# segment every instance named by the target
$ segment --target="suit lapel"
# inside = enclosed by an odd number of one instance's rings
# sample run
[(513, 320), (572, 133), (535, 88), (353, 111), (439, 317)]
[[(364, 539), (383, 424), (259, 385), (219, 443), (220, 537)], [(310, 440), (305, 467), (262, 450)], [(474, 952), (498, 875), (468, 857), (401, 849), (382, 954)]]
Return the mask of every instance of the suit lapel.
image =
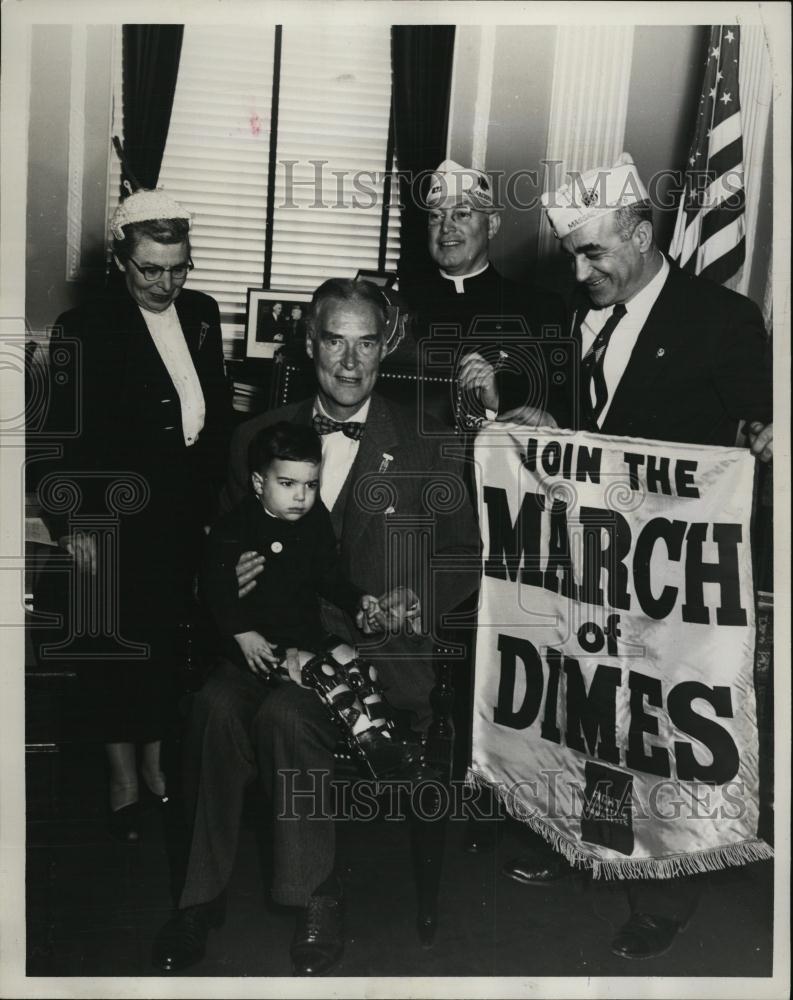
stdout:
[(582, 325), (590, 309), (583, 299), (579, 299), (575, 304), (571, 322), (570, 337), (575, 341), (577, 348), (575, 355), (577, 370), (576, 384), (577, 388), (577, 396), (573, 403), (576, 418), (575, 425), (577, 429), (587, 429), (587, 419), (586, 415), (591, 413), (591, 405), (585, 395), (587, 388), (584, 384), (581, 368), (581, 363), (583, 359), (582, 342)]
[(675, 273), (671, 270), (643, 326), (617, 388), (602, 428), (602, 433), (611, 434), (625, 433), (622, 429), (634, 419), (636, 413), (648, 412), (649, 397), (657, 380), (661, 377), (671, 359), (670, 340), (669, 332), (676, 329), (680, 317), (676, 315), (675, 296), (669, 292)]
[(119, 326), (123, 342), (124, 371), (162, 372), (164, 378), (170, 379), (154, 343), (139, 307), (127, 292), (123, 294), (123, 309)]
[(312, 423), (314, 405), (315, 399), (312, 397), (298, 403), (294, 412), (294, 422), (307, 425)]
[(355, 502), (350, 503), (350, 493), (363, 476), (378, 472), (387, 453), (393, 457), (398, 446), (398, 440), (388, 405), (379, 395), (373, 394), (363, 436), (355, 459), (331, 515), (339, 537), (350, 538), (360, 536), (373, 515), (371, 510)]

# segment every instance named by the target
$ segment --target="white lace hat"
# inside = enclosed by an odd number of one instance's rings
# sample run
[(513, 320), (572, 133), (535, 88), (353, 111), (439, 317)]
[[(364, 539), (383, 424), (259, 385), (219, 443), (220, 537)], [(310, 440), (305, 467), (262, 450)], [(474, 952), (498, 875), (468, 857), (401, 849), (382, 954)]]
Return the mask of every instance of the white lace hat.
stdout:
[(150, 221), (161, 219), (185, 219), (190, 225), (191, 215), (163, 191), (141, 189), (130, 195), (121, 202), (114, 213), (110, 226), (112, 234), (119, 240), (125, 239), (123, 227), (131, 223)]

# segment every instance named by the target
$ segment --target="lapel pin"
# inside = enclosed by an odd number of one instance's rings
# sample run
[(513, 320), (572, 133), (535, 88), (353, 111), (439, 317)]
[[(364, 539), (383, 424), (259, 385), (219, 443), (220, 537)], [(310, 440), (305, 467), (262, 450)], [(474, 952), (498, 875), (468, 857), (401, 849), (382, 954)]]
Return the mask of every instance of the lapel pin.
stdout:
[(393, 456), (387, 453), (382, 453), (382, 460), (379, 467), (378, 472), (383, 473), (387, 472), (390, 464), (393, 460)]
[(272, 542), (270, 547), (272, 552), (275, 554), (278, 554), (283, 551), (283, 544), (278, 540)]
[(201, 321), (198, 344), (198, 350), (200, 351), (203, 345), (205, 339), (207, 335), (209, 327), (209, 323)]
[(661, 347), (657, 350), (656, 354), (656, 358), (660, 358), (664, 357), (665, 353), (665, 348)]

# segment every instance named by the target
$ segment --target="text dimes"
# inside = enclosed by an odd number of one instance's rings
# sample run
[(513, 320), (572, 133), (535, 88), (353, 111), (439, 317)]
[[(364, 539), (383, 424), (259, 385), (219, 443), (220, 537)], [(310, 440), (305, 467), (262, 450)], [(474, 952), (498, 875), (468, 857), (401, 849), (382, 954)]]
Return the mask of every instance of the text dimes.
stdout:
[[(635, 441), (619, 451), (618, 470), (612, 457), (607, 474), (602, 468), (602, 449), (577, 442), (528, 437), (520, 461), (532, 488), (518, 491), (486, 482), (482, 487), (487, 531), (484, 558), (484, 576), (556, 595), (586, 617), (585, 608), (602, 609), (603, 627), (589, 620), (574, 631), (579, 657), (553, 643), (536, 641), (524, 628), (512, 635), (506, 622), (498, 627), (499, 684), (492, 722), (513, 729), (538, 728), (540, 738), (606, 763), (661, 777), (674, 773), (679, 780), (722, 784), (737, 776), (740, 754), (730, 732), (716, 720), (734, 718), (732, 687), (669, 672), (669, 681), (646, 662), (628, 667), (621, 644), (621, 612), (660, 622), (675, 631), (675, 621), (705, 628), (746, 627), (748, 593), (742, 592), (740, 567), (747, 541), (742, 523), (701, 519), (702, 504), (684, 502), (700, 498), (696, 461), (679, 456), (640, 452)], [(689, 736), (709, 753), (678, 737), (664, 744), (660, 720), (665, 717), (678, 735)], [(609, 495), (607, 477), (622, 491), (621, 501), (627, 515), (602, 500)], [(620, 700), (627, 701), (628, 725), (617, 726)], [(701, 516), (687, 521), (679, 515), (689, 506), (696, 507)], [(521, 594), (521, 607), (537, 605), (529, 590)], [(595, 484), (601, 504), (585, 502), (593, 492), (586, 484)], [(565, 491), (558, 482), (583, 485)], [(585, 672), (578, 661), (590, 661)]]

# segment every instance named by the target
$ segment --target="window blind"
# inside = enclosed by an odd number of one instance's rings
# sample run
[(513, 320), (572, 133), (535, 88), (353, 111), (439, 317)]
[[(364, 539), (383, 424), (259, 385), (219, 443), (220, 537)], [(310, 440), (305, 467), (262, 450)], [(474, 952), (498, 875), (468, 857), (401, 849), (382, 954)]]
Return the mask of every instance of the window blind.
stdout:
[[(329, 276), (353, 276), (359, 268), (377, 268), (379, 258), (391, 91), (389, 27), (286, 27), (282, 31), (276, 162), (275, 170), (270, 288), (311, 290)], [(274, 27), (189, 26), (185, 28), (176, 92), (159, 184), (194, 215), (191, 236), (195, 266), (188, 285), (214, 296), (220, 305), (227, 355), (242, 354), (247, 288), (263, 286), (273, 87)], [(399, 215), (395, 203), (388, 211), (386, 266), (395, 270), (399, 251)], [(121, 44), (118, 32), (114, 134), (121, 134)], [(118, 202), (120, 168), (113, 154), (109, 190), (109, 214)]]
[[(325, 25), (292, 31), (285, 26), (282, 44), (273, 238), (272, 286), (312, 289), (329, 276), (353, 277), (358, 268), (377, 268), (378, 262), (391, 95), (390, 31), (388, 27)], [(386, 268), (395, 269), (398, 256), (399, 215), (393, 207), (389, 213)]]

